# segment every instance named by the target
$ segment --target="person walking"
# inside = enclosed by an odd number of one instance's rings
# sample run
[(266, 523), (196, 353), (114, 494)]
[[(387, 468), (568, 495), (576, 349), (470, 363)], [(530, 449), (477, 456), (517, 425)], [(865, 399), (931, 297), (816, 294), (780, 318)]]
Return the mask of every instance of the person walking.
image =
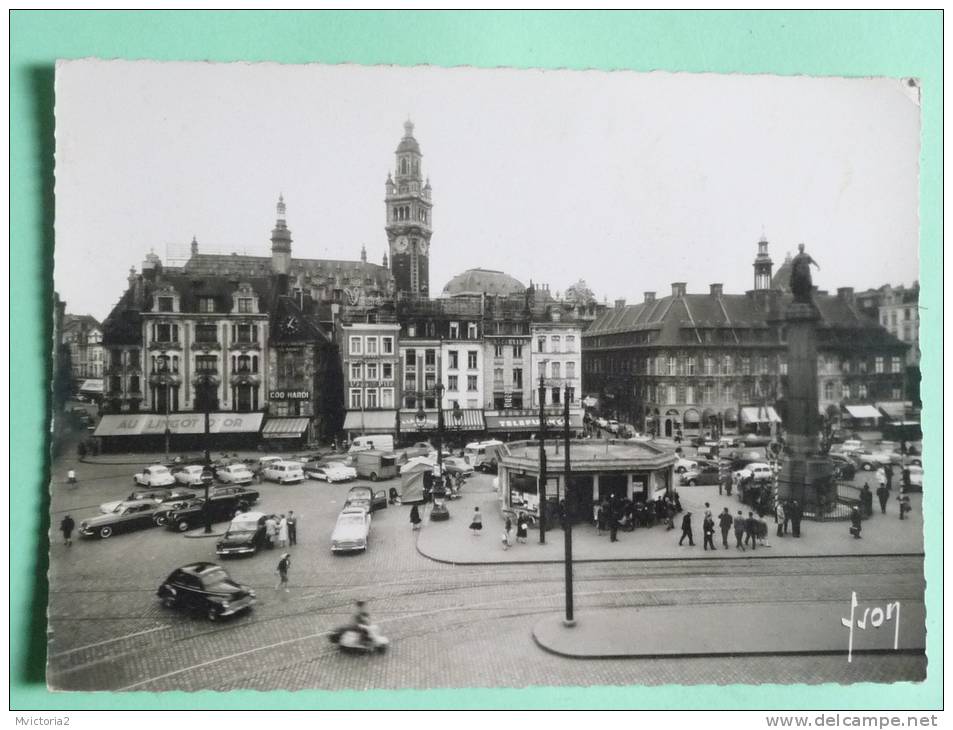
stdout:
[(265, 524), (266, 536), (269, 549), (273, 549), (276, 545), (278, 536), (278, 523), (273, 514), (266, 518)]
[(862, 515), (860, 510), (856, 505), (851, 508), (850, 522), (851, 520), (851, 526), (849, 530), (850, 534), (856, 539), (861, 539), (862, 521)]
[(728, 549), (728, 536), (732, 526), (733, 521), (728, 508), (726, 506), (723, 511), (719, 516), (719, 524), (722, 536), (723, 545), (724, 549)]
[(618, 508), (610, 506), (608, 517), (608, 526), (610, 537), (610, 542), (614, 542), (618, 541), (617, 535), (618, 531), (620, 517)]
[(776, 505), (776, 512), (775, 516), (777, 525), (777, 537), (782, 537), (786, 532), (786, 516), (783, 502), (778, 501)]
[(736, 540), (736, 549), (740, 550), (744, 552), (745, 548), (743, 542), (745, 530), (745, 520), (742, 511), (738, 510), (737, 515), (732, 522)]
[(800, 535), (801, 522), (803, 514), (799, 501), (795, 500), (791, 504), (791, 509), (792, 513), (791, 517), (792, 529), (792, 535), (796, 538), (800, 538), (801, 534)]
[(422, 522), (417, 504), (412, 504), (409, 517), (413, 530), (419, 530), (421, 522)]
[(64, 538), (64, 544), (70, 547), (72, 543), (71, 538), (72, 533), (75, 527), (75, 522), (68, 513), (62, 520), (60, 524), (60, 529)]
[(527, 539), (528, 529), (528, 522), (525, 514), (521, 512), (518, 516), (517, 521), (517, 527), (516, 536), (517, 542), (525, 544)]
[(77, 482), (76, 472), (72, 469), (69, 469), (67, 475), (67, 481), (70, 486), (75, 486)]
[(475, 507), (469, 528), (474, 536), (479, 535), (482, 528), (482, 516), (479, 510), (479, 507)]
[(880, 486), (877, 490), (877, 496), (879, 501), (882, 514), (886, 514), (886, 507), (888, 502), (890, 491), (889, 487), (885, 486)]
[(912, 509), (909, 498), (909, 497), (905, 495), (903, 496), (898, 496), (899, 508), (899, 519), (904, 521), (906, 513), (910, 512)]
[(689, 540), (689, 546), (694, 546), (691, 519), (691, 512), (686, 512), (681, 522), (682, 533), (678, 544), (681, 546), (686, 536)]
[(757, 542), (757, 521), (752, 511), (749, 511), (747, 519), (745, 519), (744, 524), (745, 533), (744, 544), (746, 547), (750, 542), (753, 551), (756, 550)]
[(861, 491), (860, 497), (863, 516), (867, 517), (871, 517), (873, 513), (873, 494), (870, 489), (869, 485), (865, 483)]
[(705, 552), (709, 549), (716, 550), (713, 540), (715, 529), (715, 523), (710, 512), (707, 512), (703, 522), (703, 545)]
[(892, 463), (888, 463), (885, 467), (886, 485), (887, 490), (890, 491), (892, 488), (893, 474), (894, 471)]
[(502, 544), (504, 550), (508, 550), (510, 546), (510, 537), (512, 530), (513, 524), (511, 518), (507, 515), (505, 520), (503, 533), (502, 536)]
[(597, 525), (597, 534), (601, 537), (606, 530), (607, 524), (607, 509), (601, 505), (598, 508), (596, 517)]
[(290, 554), (286, 552), (281, 557), (275, 570), (279, 577), (277, 584), (276, 582), (275, 591), (277, 591), (283, 587), (285, 592), (289, 592), (288, 579), (288, 573), (291, 565)]
[(288, 535), (289, 545), (293, 546), (297, 544), (297, 525), (298, 519), (293, 510), (289, 510), (287, 519)]
[(789, 529), (789, 525), (791, 524), (793, 512), (793, 503), (790, 501), (784, 501), (784, 513), (783, 534), (786, 535)]
[(289, 538), (288, 522), (286, 516), (282, 513), (278, 526), (278, 546), (283, 548), (288, 546)]

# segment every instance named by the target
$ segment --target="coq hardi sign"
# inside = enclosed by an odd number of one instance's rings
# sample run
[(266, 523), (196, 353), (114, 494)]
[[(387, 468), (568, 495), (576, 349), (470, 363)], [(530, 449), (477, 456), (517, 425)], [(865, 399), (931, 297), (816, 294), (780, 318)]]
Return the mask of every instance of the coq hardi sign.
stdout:
[(277, 401), (292, 400), (308, 400), (312, 397), (310, 391), (306, 390), (274, 390), (269, 392), (269, 399)]

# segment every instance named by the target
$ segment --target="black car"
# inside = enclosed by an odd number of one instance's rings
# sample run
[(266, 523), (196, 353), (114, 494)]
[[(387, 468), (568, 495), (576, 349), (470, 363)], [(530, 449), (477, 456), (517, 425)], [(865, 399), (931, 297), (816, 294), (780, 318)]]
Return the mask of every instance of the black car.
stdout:
[(221, 566), (208, 562), (199, 562), (186, 565), (172, 572), (158, 589), (157, 594), (164, 606), (187, 611), (197, 611), (203, 613), (211, 621), (250, 609), (256, 601), (255, 592), (249, 587), (235, 582)]
[(342, 509), (352, 506), (364, 507), (369, 512), (373, 512), (379, 509), (385, 509), (388, 505), (387, 493), (383, 490), (375, 492), (369, 487), (358, 486), (350, 488), (346, 496), (344, 505)]
[(852, 480), (856, 473), (856, 465), (854, 461), (846, 455), (840, 454), (827, 454), (833, 463), (834, 471), (834, 478), (842, 480)]
[(220, 556), (247, 554), (253, 554), (267, 545), (266, 520), (271, 516), (277, 524), (278, 518), (274, 515), (270, 515), (259, 512), (244, 512), (235, 516), (223, 536), (216, 545), (216, 552)]
[[(237, 512), (247, 512), (251, 505), (255, 504), (259, 498), (259, 492), (244, 487), (232, 486), (211, 488), (209, 496), (209, 509), (212, 522), (219, 522), (232, 519)], [(203, 497), (187, 502), (181, 507), (169, 512), (166, 528), (183, 532), (203, 524), (205, 520), (205, 499)]]

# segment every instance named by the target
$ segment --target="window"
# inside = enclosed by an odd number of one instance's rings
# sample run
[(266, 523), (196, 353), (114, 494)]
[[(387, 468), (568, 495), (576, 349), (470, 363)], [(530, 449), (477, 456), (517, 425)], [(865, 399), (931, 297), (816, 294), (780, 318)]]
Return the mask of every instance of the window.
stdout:
[(677, 361), (675, 357), (668, 357), (668, 365), (667, 374), (671, 376), (676, 375), (677, 369)]
[[(140, 352), (137, 350), (128, 350), (129, 355), (128, 360), (129, 367), (134, 368), (140, 368)], [(899, 358), (895, 358), (895, 359), (899, 361)]]
[(901, 373), (901, 358), (896, 356), (891, 358), (891, 373)]
[(890, 323), (892, 327), (896, 327), (898, 318), (897, 317), (897, 313), (898, 312), (894, 311), (890, 313)]
[(447, 387), (448, 391), (455, 392), (459, 390), (458, 381), (458, 375), (448, 375), (448, 385)]
[(432, 367), (436, 366), (436, 355), (435, 350), (431, 349), (427, 349), (425, 352), (425, 366)]
[(570, 380), (575, 379), (575, 362), (566, 362), (566, 378)]
[(416, 351), (412, 349), (405, 351), (405, 367), (407, 371), (414, 371), (416, 368)]
[(244, 314), (253, 313), (253, 299), (249, 298), (238, 298), (238, 312)]
[(552, 362), (551, 367), (552, 379), (559, 379), (561, 376), (561, 364), (558, 362)]
[(787, 361), (785, 355), (780, 355), (778, 361), (779, 374), (783, 375), (787, 375)]
[(514, 368), (512, 372), (512, 380), (513, 388), (519, 390), (523, 388), (523, 368)]
[(477, 391), (477, 375), (467, 375), (467, 390), (471, 392)]
[(875, 357), (874, 366), (875, 373), (880, 374), (884, 373), (884, 357), (880, 356)]
[(374, 362), (370, 362), (365, 364), (366, 372), (366, 380), (371, 381), (378, 381), (378, 363)]
[(912, 337), (912, 327), (908, 324), (903, 325), (903, 337), (902, 339), (906, 342), (911, 342), (913, 338)]
[(677, 393), (676, 392), (677, 388), (673, 385), (669, 385), (671, 386), (667, 386), (667, 403), (671, 404), (676, 402)]
[(382, 380), (387, 381), (391, 381), (394, 379), (393, 372), (393, 363), (382, 363), (381, 367), (382, 373)]
[(394, 408), (394, 389), (390, 388), (383, 388), (381, 391), (381, 408)]
[(565, 352), (575, 352), (575, 336), (571, 335), (566, 335), (566, 345)]
[(368, 389), (366, 392), (366, 408), (378, 408), (378, 393), (376, 389)]
[(691, 404), (695, 402), (695, 394), (693, 386), (686, 386), (685, 391), (685, 403)]
[(829, 381), (824, 384), (824, 401), (830, 401), (834, 400), (834, 384)]
[(560, 387), (552, 387), (551, 390), (551, 404), (556, 405), (560, 404)]
[(349, 339), (349, 354), (362, 354), (362, 338), (359, 336), (351, 336)]
[(561, 352), (561, 338), (557, 335), (553, 335), (551, 339), (552, 341), (552, 352), (557, 353)]
[(734, 400), (734, 389), (733, 384), (729, 383), (724, 383), (722, 387), (723, 397), (722, 395), (724, 401), (729, 401), (729, 402)]
[(868, 392), (866, 383), (860, 383), (858, 386), (858, 397), (862, 399), (867, 398), (867, 394)]
[(522, 345), (517, 344), (512, 346), (512, 354), (513, 358), (517, 359), (521, 359), (523, 357), (522, 352)]
[(725, 355), (722, 360), (722, 367), (721, 374), (726, 375), (731, 374), (732, 366), (732, 357), (729, 355)]
[(459, 339), (459, 322), (450, 322), (449, 327), (449, 335), (450, 339)]
[(862, 374), (867, 373), (868, 369), (868, 364), (866, 360), (860, 360), (858, 363), (858, 372)]
[[(416, 336), (416, 324), (407, 324), (407, 336), (412, 338)], [(412, 407), (414, 406), (409, 406)]]
[(894, 387), (892, 390), (892, 399), (898, 400), (902, 399), (902, 389), (899, 387)]
[(233, 329), (233, 338), (239, 343), (254, 343), (257, 339), (257, 326), (249, 324), (238, 324)]
[(217, 364), (217, 356), (201, 355), (196, 357), (196, 372), (217, 372), (218, 367)]
[(695, 357), (689, 357), (687, 360), (686, 374), (691, 376), (695, 375), (696, 365), (696, 361)]
[(394, 349), (393, 337), (389, 336), (385, 336), (381, 338), (382, 346), (382, 354), (393, 354)]
[(703, 371), (705, 375), (713, 375), (713, 358), (710, 356), (705, 356), (703, 362)]
[(477, 369), (478, 365), (478, 355), (477, 351), (468, 351), (467, 356), (467, 368), (471, 370)]
[(130, 376), (129, 383), (129, 389), (130, 393), (139, 393), (141, 388), (140, 384), (140, 380), (139, 376)]
[(750, 357), (746, 356), (741, 357), (741, 375), (751, 375), (751, 366)]
[(850, 386), (847, 382), (842, 384), (841, 395), (842, 399), (850, 399)]
[(706, 383), (703, 387), (703, 402), (710, 403), (714, 401), (713, 394), (713, 387), (711, 383)]
[(467, 339), (478, 339), (477, 328), (477, 324), (472, 322), (467, 324)]
[(504, 368), (495, 368), (494, 371), (494, 384), (493, 382), (495, 388), (502, 388), (504, 384)]
[(546, 340), (545, 336), (541, 336), (537, 338), (537, 351), (541, 353), (546, 352)]
[(155, 326), (154, 335), (154, 340), (160, 342), (178, 342), (178, 325), (165, 323), (161, 323)]
[(201, 313), (213, 313), (216, 311), (215, 306), (215, 299), (212, 297), (198, 297), (198, 311)]
[(218, 338), (217, 326), (213, 324), (197, 324), (195, 327), (195, 341), (198, 343), (216, 343)]
[(350, 389), (350, 409), (361, 409), (362, 405), (362, 390), (358, 388)]
[(158, 312), (174, 312), (174, 297), (160, 296), (158, 299)]
[(505, 345), (501, 344), (496, 344), (494, 347), (494, 358), (503, 358), (505, 350)]
[(376, 337), (367, 337), (366, 342), (366, 354), (371, 355), (378, 355), (378, 341)]
[(458, 351), (454, 350), (448, 350), (448, 369), (453, 370), (458, 369)]
[(251, 371), (251, 358), (246, 355), (242, 355), (235, 358), (233, 358), (233, 366), (237, 372), (242, 372), (246, 373)]

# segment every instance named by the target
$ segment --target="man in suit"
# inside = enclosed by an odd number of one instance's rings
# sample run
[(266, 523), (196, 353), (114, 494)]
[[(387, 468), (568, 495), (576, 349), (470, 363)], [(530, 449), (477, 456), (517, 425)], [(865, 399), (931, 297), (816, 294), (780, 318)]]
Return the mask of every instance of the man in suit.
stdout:
[(745, 527), (746, 522), (740, 509), (733, 521), (733, 525), (736, 541), (736, 548), (742, 551), (746, 551), (743, 542)]
[(722, 536), (723, 545), (724, 549), (728, 549), (728, 536), (732, 526), (733, 520), (727, 507), (725, 507), (723, 511), (719, 516), (719, 524)]
[(686, 537), (689, 539), (689, 545), (694, 547), (691, 519), (691, 512), (686, 512), (682, 520), (682, 534), (679, 541), (680, 547)]

